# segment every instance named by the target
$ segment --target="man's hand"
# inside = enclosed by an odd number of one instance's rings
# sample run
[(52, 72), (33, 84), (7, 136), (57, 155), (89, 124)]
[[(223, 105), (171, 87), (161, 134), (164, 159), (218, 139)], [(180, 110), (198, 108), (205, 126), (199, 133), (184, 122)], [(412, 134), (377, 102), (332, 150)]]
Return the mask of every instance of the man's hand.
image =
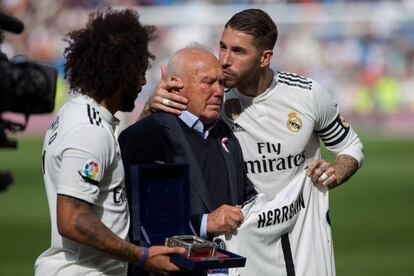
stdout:
[(163, 111), (180, 115), (182, 110), (186, 110), (188, 100), (184, 97), (179, 95), (179, 92), (183, 86), (182, 81), (178, 78), (173, 78), (170, 80), (167, 79), (167, 69), (165, 65), (161, 65), (161, 74), (162, 78), (158, 86), (153, 95), (149, 98), (148, 103), (149, 107), (151, 111)]
[(177, 271), (180, 269), (177, 266), (170, 262), (169, 254), (181, 254), (185, 253), (185, 249), (180, 247), (153, 246), (149, 248), (148, 258), (144, 265), (145, 269), (146, 269), (155, 273), (163, 275), (168, 275), (168, 272)]
[(332, 185), (337, 184), (337, 180), (334, 168), (332, 167), (330, 163), (325, 161), (326, 160), (313, 160), (307, 170), (307, 176), (311, 178), (313, 183), (317, 185), (328, 186), (328, 187)]
[(243, 221), (243, 215), (240, 206), (230, 206), (224, 204), (212, 212), (208, 214), (207, 221), (207, 232), (213, 234), (218, 234), (229, 233), (233, 231), (239, 227)]
[[(129, 262), (137, 262), (139, 256), (143, 255), (143, 248), (122, 239), (116, 235), (100, 221), (92, 211), (92, 205), (81, 200), (69, 196), (61, 195), (57, 195), (57, 218), (58, 230), (61, 235), (85, 245), (92, 247), (105, 253), (110, 254), (119, 259)], [(169, 254), (183, 254), (186, 250), (182, 248), (173, 248), (161, 246), (154, 246), (149, 248), (147, 260), (143, 266), (148, 270), (166, 275), (168, 271), (178, 271), (177, 267), (169, 261)]]
[(312, 161), (307, 171), (307, 176), (311, 177), (313, 183), (317, 185), (321, 185), (326, 186), (331, 189), (343, 183), (349, 179), (358, 169), (358, 161), (351, 156), (344, 154), (337, 156), (333, 164), (331, 164), (324, 160), (316, 160)]

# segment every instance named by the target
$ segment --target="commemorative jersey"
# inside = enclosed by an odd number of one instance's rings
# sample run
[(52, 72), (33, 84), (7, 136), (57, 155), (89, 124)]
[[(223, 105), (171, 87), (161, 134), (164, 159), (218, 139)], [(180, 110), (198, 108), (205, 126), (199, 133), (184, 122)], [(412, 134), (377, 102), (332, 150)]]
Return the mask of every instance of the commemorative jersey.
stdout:
[[(355, 158), (361, 166), (363, 158), (362, 144), (350, 125), (341, 117), (337, 104), (325, 89), (311, 79), (289, 73), (277, 72), (269, 88), (257, 97), (250, 97), (240, 94), (235, 88), (225, 93), (225, 102), (222, 114), (223, 120), (230, 126), (241, 143), (247, 174), (257, 190), (261, 195), (243, 209), (246, 217), (236, 236), (223, 238), (229, 250), (247, 257), (246, 269), (230, 270), (231, 275), (267, 275), (326, 276), (335, 275), (335, 267), (333, 255), (331, 233), (329, 222), (329, 192), (313, 185), (304, 173), (311, 161), (320, 159), (320, 140), (335, 155), (346, 154)], [(210, 274), (216, 274), (224, 271), (211, 271)]]
[(339, 113), (337, 103), (333, 101), (329, 93), (313, 80), (289, 73), (278, 72), (268, 90), (256, 97), (250, 97), (240, 94), (235, 88), (225, 93), (225, 102), (222, 114), (223, 120), (230, 126), (240, 142), (242, 149), (248, 177), (252, 180), (257, 191), (265, 194), (268, 200), (272, 200), (293, 178), (298, 172), (302, 171), (315, 159), (320, 159), (320, 139), (324, 143), (328, 150), (335, 154), (347, 154), (353, 156), (361, 165), (363, 156), (362, 146), (356, 134)]
[(306, 172), (301, 172), (290, 181), (276, 196), (272, 201), (267, 201), (264, 194), (260, 194), (242, 207), (244, 221), (234, 234), (223, 235), (213, 240), (222, 248), (246, 257), (246, 267), (228, 269), (228, 271), (218, 270), (208, 272), (211, 276), (226, 275), (235, 276), (270, 275), (291, 276), (295, 275), (312, 276), (335, 276), (335, 270), (331, 231), (327, 215), (328, 207), (328, 193), (325, 187), (317, 187), (313, 185), (310, 178), (306, 176)]
[(91, 98), (84, 95), (77, 95), (61, 108), (46, 133), (43, 148), (43, 171), (51, 220), (51, 247), (39, 256), (35, 265), (35, 275), (126, 275), (127, 264), (89, 247), (63, 237), (58, 232), (56, 218), (56, 208), (57, 194), (67, 195), (87, 202), (93, 205), (93, 211), (100, 220), (117, 235), (124, 240), (127, 236), (129, 225), (129, 213), (125, 194), (124, 177), (124, 171), (117, 139), (119, 121), (106, 109)]

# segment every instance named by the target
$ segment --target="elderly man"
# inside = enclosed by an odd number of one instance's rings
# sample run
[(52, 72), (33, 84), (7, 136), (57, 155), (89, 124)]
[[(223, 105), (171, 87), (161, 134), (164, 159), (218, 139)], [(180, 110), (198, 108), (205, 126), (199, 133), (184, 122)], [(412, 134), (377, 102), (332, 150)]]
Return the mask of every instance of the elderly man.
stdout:
[(163, 68), (163, 78), (175, 81), (181, 81), (185, 85), (178, 93), (188, 98), (188, 109), (179, 116), (162, 112), (152, 114), (131, 126), (121, 133), (119, 140), (122, 156), (126, 171), (127, 194), (129, 191), (129, 165), (159, 162), (174, 163), (188, 163), (190, 170), (190, 188), (192, 223), (197, 235), (208, 236), (231, 232), (241, 224), (243, 217), (239, 205), (256, 193), (245, 173), (240, 145), (229, 127), (219, 119), (223, 99), (224, 77), (220, 64), (216, 57), (202, 48), (193, 47), (179, 50), (172, 56), (168, 65), (167, 74)]

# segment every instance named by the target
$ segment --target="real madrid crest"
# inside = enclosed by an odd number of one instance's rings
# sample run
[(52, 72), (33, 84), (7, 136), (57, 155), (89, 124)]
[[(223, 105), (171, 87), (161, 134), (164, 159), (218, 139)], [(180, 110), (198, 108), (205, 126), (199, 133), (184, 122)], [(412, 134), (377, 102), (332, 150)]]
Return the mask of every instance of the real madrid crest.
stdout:
[(297, 133), (302, 127), (302, 122), (300, 118), (298, 117), (296, 112), (291, 112), (288, 114), (287, 127), (290, 131)]

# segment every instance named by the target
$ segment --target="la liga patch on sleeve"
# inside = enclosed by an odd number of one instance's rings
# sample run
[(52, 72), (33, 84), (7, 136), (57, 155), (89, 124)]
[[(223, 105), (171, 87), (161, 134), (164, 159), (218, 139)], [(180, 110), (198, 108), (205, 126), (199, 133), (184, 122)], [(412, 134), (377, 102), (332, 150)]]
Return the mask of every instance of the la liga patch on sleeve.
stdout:
[(101, 167), (98, 161), (92, 159), (88, 159), (83, 165), (80, 171), (78, 171), (80, 176), (81, 176), (81, 182), (86, 183), (93, 184), (91, 185), (99, 186), (99, 181), (101, 173)]

